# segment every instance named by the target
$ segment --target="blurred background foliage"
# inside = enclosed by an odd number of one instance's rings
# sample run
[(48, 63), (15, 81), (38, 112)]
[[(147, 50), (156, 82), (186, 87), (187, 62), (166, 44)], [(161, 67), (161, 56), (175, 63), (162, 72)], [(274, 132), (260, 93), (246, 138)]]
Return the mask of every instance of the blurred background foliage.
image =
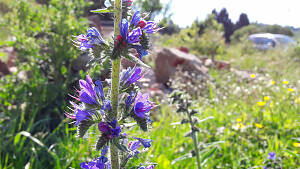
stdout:
[[(144, 0), (136, 0), (134, 8), (143, 11), (152, 12), (150, 17), (154, 18), (161, 14), (160, 26), (164, 27), (157, 36), (153, 38), (155, 46), (170, 47), (189, 47), (190, 52), (200, 57), (210, 57), (217, 60), (229, 61), (232, 67), (260, 74), (267, 74), (269, 79), (265, 79), (260, 81), (242, 80), (231, 72), (218, 71), (214, 67), (210, 71), (211, 79), (205, 82), (196, 76), (187, 75), (182, 72), (177, 73), (173, 81), (175, 86), (183, 85), (182, 80), (191, 81), (192, 86), (184, 86), (188, 93), (200, 93), (193, 97), (199, 102), (194, 106), (204, 111), (199, 117), (216, 116), (214, 124), (206, 123), (200, 125), (202, 134), (200, 137), (203, 143), (223, 140), (227, 141), (213, 158), (216, 159), (207, 163), (208, 168), (228, 167), (237, 168), (245, 168), (261, 165), (265, 149), (287, 153), (284, 164), (291, 167), (299, 164), (299, 151), (292, 151), (292, 138), (299, 136), (299, 125), (296, 129), (297, 117), (294, 112), (299, 112), (299, 105), (295, 106), (297, 94), (288, 94), (285, 88), (280, 86), (271, 90), (267, 82), (272, 79), (278, 83), (285, 79), (291, 79), (294, 88), (299, 88), (298, 82), (300, 75), (300, 45), (297, 43), (284, 50), (280, 49), (261, 51), (254, 48), (247, 38), (250, 34), (265, 32), (283, 34), (300, 38), (299, 33), (290, 28), (277, 25), (267, 25), (250, 22), (246, 14), (242, 13), (236, 23), (232, 22), (227, 11), (223, 9), (219, 12), (215, 10), (203, 21), (195, 20), (191, 26), (183, 28), (173, 22), (171, 18), (170, 7), (171, 1), (164, 6), (159, 0), (150, 1)], [(15, 62), (15, 69), (13, 73), (0, 78), (0, 157), (0, 168), (79, 168), (79, 163), (97, 153), (83, 142), (92, 142), (97, 138), (79, 139), (74, 137), (75, 130), (69, 126), (64, 116), (64, 112), (67, 108), (69, 97), (80, 78), (84, 77), (86, 69), (83, 71), (72, 66), (81, 54), (72, 44), (71, 40), (72, 36), (83, 33), (87, 30), (89, 23), (85, 17), (90, 15), (89, 10), (104, 6), (104, 1), (64, 0), (0, 0), (0, 48), (13, 47), (16, 55)], [(147, 158), (159, 163), (158, 168), (193, 168), (193, 163), (187, 160), (171, 165), (172, 160), (185, 153), (184, 149), (191, 149), (189, 138), (181, 138), (182, 133), (188, 131), (188, 127), (170, 125), (181, 118), (173, 115), (173, 106), (168, 104), (163, 100), (156, 100), (161, 105), (154, 115), (153, 131), (148, 136), (156, 141), (153, 148), (146, 156), (131, 162), (138, 164)], [(256, 106), (256, 101), (260, 99), (265, 95), (269, 95), (274, 98), (273, 108), (266, 108), (267, 112), (274, 111), (274, 116), (267, 115), (267, 120), (273, 118), (271, 122), (266, 123), (266, 129), (259, 130), (254, 127), (255, 120), (261, 109)], [(243, 118), (245, 124), (249, 122), (248, 133), (234, 130), (230, 127), (236, 123), (235, 118)], [(8, 61), (8, 56), (0, 51), (0, 60)], [(93, 73), (98, 76), (101, 69), (98, 65)], [(112, 20), (112, 15), (102, 15), (105, 20)], [(241, 88), (248, 92), (240, 92)], [(132, 130), (133, 134), (139, 130)], [(287, 114), (278, 114), (283, 111)], [(284, 151), (289, 149), (292, 153)]]

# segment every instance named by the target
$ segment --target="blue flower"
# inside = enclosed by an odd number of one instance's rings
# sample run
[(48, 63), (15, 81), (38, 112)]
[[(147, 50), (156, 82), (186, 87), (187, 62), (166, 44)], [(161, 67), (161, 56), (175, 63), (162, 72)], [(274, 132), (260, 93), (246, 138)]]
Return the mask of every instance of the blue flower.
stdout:
[(134, 137), (134, 139), (136, 139), (141, 142), (144, 147), (147, 148), (151, 147), (151, 142), (153, 142), (153, 140), (149, 139), (137, 138), (139, 137)]
[(130, 153), (129, 153), (127, 158), (137, 157), (140, 152), (137, 150), (139, 149), (141, 145), (140, 141), (130, 141), (128, 145), (128, 149), (132, 152)]
[(276, 158), (276, 153), (274, 152), (269, 152), (268, 157), (268, 159), (275, 160)]
[(115, 119), (111, 122), (100, 122), (98, 125), (98, 130), (102, 132), (102, 136), (106, 137), (104, 138), (106, 139), (110, 139), (114, 137), (119, 137), (119, 135), (121, 131), (121, 130), (120, 126), (117, 125), (117, 121)]
[(130, 66), (127, 70), (122, 72), (121, 75), (120, 80), (121, 78), (120, 83), (122, 86), (126, 86), (132, 84), (136, 82), (143, 77), (142, 69), (140, 67), (136, 67), (132, 68)]
[(103, 104), (101, 108), (103, 110), (111, 110), (112, 106), (111, 108), (111, 101), (106, 99), (104, 101), (103, 99)]
[(140, 15), (140, 12), (138, 11), (136, 12), (135, 12), (132, 18), (130, 25), (132, 25), (137, 26), (141, 19), (139, 15)]
[(140, 45), (133, 45), (133, 48), (135, 48), (139, 56), (139, 59), (142, 60), (143, 56), (144, 56), (148, 55), (148, 51), (144, 49), (144, 47)]
[(76, 121), (75, 125), (79, 125), (77, 124), (84, 120), (89, 119), (90, 116), (91, 118), (92, 113), (88, 111), (84, 110), (76, 109), (75, 112), (76, 117)]
[(134, 99), (135, 95), (134, 91), (131, 91), (129, 95), (129, 97), (128, 95), (125, 101), (126, 108), (129, 108), (135, 100)]
[(142, 34), (142, 32), (140, 28), (136, 28), (134, 29), (130, 32), (128, 33), (127, 38), (127, 42), (130, 44), (136, 43), (140, 41), (140, 37)]
[(128, 22), (126, 19), (122, 19), (122, 20), (119, 26), (120, 28), (120, 34), (122, 39), (120, 39), (120, 36), (118, 37), (117, 38), (119, 44), (123, 44), (120, 42), (125, 42), (129, 44), (136, 43), (140, 41), (140, 38), (139, 38), (142, 34), (142, 32), (140, 28), (136, 28), (129, 32), (128, 27), (129, 27)]
[(110, 169), (111, 167), (110, 163), (107, 158), (108, 157), (105, 157), (106, 154), (108, 150), (108, 146), (105, 147), (105, 148), (101, 150), (101, 156), (96, 159), (94, 159), (91, 161), (87, 163), (85, 162), (80, 163), (80, 165), (81, 169)]
[(78, 36), (74, 36), (77, 38), (77, 41), (73, 41), (75, 46), (76, 46), (80, 49), (79, 50), (85, 51), (87, 49), (94, 47), (94, 45), (99, 45), (104, 43), (104, 40), (101, 35), (95, 27), (88, 28), (87, 35), (82, 34)]
[(144, 166), (139, 167), (136, 169), (153, 169), (154, 167), (154, 165), (150, 165), (146, 167)]
[(139, 92), (135, 100), (134, 111), (135, 114), (139, 117), (145, 119), (143, 118), (149, 117), (149, 116), (148, 112), (154, 107), (153, 103), (149, 101), (149, 93), (144, 94), (140, 93)]
[(102, 84), (100, 80), (98, 80), (95, 82), (96, 86), (94, 88), (96, 93), (98, 96), (99, 97), (103, 99), (104, 99), (104, 93)]
[(163, 28), (159, 28), (159, 26), (153, 21), (147, 21), (146, 26), (141, 29), (145, 30), (146, 33), (151, 34), (155, 33), (161, 29)]

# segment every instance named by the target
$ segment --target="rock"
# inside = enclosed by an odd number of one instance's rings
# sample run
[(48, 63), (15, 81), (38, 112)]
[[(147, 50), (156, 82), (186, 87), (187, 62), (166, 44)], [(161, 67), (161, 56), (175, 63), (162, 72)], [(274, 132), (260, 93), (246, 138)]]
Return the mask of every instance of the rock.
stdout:
[(180, 65), (182, 67), (183, 71), (193, 72), (193, 73), (206, 75), (208, 73), (208, 69), (204, 66), (200, 59), (199, 59), (194, 55), (185, 53), (179, 50), (173, 48), (169, 49), (170, 48), (165, 48), (158, 52), (155, 62), (156, 67), (155, 69), (155, 73), (157, 81), (163, 83), (167, 83), (171, 75), (176, 71), (176, 67)]
[(179, 49), (181, 51), (185, 53), (189, 53), (189, 48), (181, 46)]
[(6, 75), (10, 73), (9, 69), (7, 65), (7, 64), (0, 60), (0, 77)]

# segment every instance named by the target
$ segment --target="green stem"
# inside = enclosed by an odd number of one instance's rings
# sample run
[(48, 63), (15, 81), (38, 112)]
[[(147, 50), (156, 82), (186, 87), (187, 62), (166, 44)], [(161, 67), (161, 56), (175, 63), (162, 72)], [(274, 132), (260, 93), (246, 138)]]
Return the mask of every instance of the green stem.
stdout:
[[(115, 118), (117, 119), (118, 104), (119, 88), (119, 82), (120, 66), (120, 62), (121, 60), (119, 55), (116, 59), (112, 60), (112, 68), (111, 81), (112, 79), (111, 86), (111, 97), (112, 113), (108, 114), (108, 118), (111, 120)], [(120, 0), (115, 0), (114, 7), (115, 12), (114, 19), (114, 37), (117, 37), (120, 33), (119, 23), (120, 23), (122, 11), (121, 12), (122, 6), (122, 1)], [(111, 165), (112, 169), (118, 169), (120, 168), (119, 155), (118, 148), (113, 144), (110, 145), (110, 149)]]
[(186, 112), (189, 119), (192, 132), (192, 138), (194, 146), (195, 154), (196, 154), (197, 166), (198, 169), (201, 169), (201, 164), (199, 151), (198, 146), (197, 135), (195, 131), (193, 131), (194, 125), (194, 123), (191, 116), (189, 112), (188, 111)]

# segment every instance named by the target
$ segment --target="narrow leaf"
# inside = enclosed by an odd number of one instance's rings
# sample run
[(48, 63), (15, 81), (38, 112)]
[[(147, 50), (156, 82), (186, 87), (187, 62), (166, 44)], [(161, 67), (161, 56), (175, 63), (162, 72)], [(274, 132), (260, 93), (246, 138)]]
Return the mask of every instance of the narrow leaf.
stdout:
[(98, 152), (101, 148), (102, 150), (102, 148), (107, 142), (107, 140), (103, 137), (102, 136), (100, 137), (99, 138), (96, 144), (96, 149)]
[(137, 64), (141, 65), (142, 66), (150, 69), (151, 67), (146, 64), (138, 58), (132, 54), (127, 54), (129, 55), (125, 56), (125, 58), (136, 63)]
[(77, 136), (81, 138), (85, 135), (87, 131), (93, 124), (93, 122), (91, 121), (85, 120), (83, 121), (82, 121), (78, 124), (77, 129)]
[(214, 119), (214, 117), (212, 116), (210, 116), (206, 118), (201, 120), (197, 121), (197, 123), (201, 123), (210, 119)]
[(107, 8), (100, 9), (92, 10), (91, 11), (91, 12), (96, 13), (110, 13), (114, 12), (114, 9), (111, 7)]
[(190, 153), (186, 153), (188, 154), (185, 154), (182, 156), (175, 159), (171, 162), (171, 165), (173, 165), (177, 162), (185, 159), (192, 158), (192, 154)]
[(207, 152), (203, 155), (201, 157), (201, 161), (200, 159), (201, 165), (202, 167), (210, 157), (216, 152), (217, 148), (218, 147), (215, 147), (213, 148)]
[(127, 147), (122, 144), (119, 143), (119, 139), (115, 138), (112, 140), (112, 143), (120, 150), (124, 152), (128, 151), (127, 150)]
[(41, 141), (36, 138), (32, 136), (31, 135), (29, 132), (25, 131), (20, 131), (22, 132), (18, 133), (29, 138), (34, 142), (42, 147), (46, 147), (45, 146)]

